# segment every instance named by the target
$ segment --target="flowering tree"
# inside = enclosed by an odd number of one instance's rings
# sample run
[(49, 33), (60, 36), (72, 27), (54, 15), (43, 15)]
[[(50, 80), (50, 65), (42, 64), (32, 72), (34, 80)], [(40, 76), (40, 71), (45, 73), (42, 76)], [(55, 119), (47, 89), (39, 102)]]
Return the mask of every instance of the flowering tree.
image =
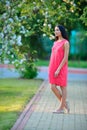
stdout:
[[(36, 73), (36, 69), (33, 62), (35, 54), (36, 54), (35, 45), (37, 44), (37, 41), (35, 38), (42, 36), (49, 36), (50, 40), (54, 38), (53, 33), (54, 26), (59, 23), (63, 24), (65, 26), (70, 30), (74, 27), (76, 27), (78, 23), (82, 24), (84, 26), (86, 26), (86, 8), (84, 3), (80, 0), (79, 2), (76, 0), (75, 2), (72, 0), (33, 0), (35, 1), (31, 0), (1, 0), (0, 3), (0, 61), (2, 62), (6, 62), (14, 64), (16, 68), (20, 70), (22, 73), (24, 77), (25, 74), (27, 78), (32, 78), (33, 76), (31, 76), (30, 71), (31, 70), (33, 70), (34, 74), (33, 74), (35, 77)], [(36, 42), (35, 44), (33, 44), (33, 40), (35, 40)], [(84, 8), (84, 12), (83, 9), (81, 7), (82, 5)], [(39, 49), (39, 45), (40, 45), (39, 43), (38, 47)], [(30, 75), (30, 77), (29, 77), (29, 73)]]
[[(0, 30), (0, 47), (1, 45), (0, 52), (0, 61), (2, 62), (6, 62), (14, 64), (17, 69), (22, 73), (22, 75), (28, 78), (33, 78), (31, 77), (36, 76), (36, 72), (37, 72), (35, 67), (33, 63), (33, 58), (32, 58), (35, 51), (33, 51), (30, 55), (29, 40), (27, 44), (28, 45), (24, 45), (22, 41), (23, 39), (23, 37), (27, 37), (31, 36), (34, 32), (33, 29), (29, 29), (30, 26), (27, 27), (28, 21), (28, 20), (32, 20), (27, 17), (29, 16), (23, 15), (22, 16), (23, 9), (22, 11), (22, 7), (24, 4), (24, 0), (23, 2), (14, 0), (12, 1), (13, 0), (7, 1), (9, 0), (5, 0), (0, 2), (1, 6), (3, 7), (1, 11), (0, 22), (1, 27)], [(29, 71), (31, 70), (33, 74), (32, 75)]]

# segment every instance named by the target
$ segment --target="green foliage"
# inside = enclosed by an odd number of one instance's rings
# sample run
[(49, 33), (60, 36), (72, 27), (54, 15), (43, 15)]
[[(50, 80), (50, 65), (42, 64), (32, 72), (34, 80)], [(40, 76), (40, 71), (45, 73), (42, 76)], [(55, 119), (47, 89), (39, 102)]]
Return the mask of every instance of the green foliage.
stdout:
[(78, 47), (78, 51), (79, 49), (78, 54), (78, 59), (80, 59), (87, 60), (87, 32), (83, 30), (81, 31), (80, 31), (78, 35), (79, 37), (77, 41), (76, 42), (76, 43)]
[(73, 34), (72, 32), (70, 39), (70, 43), (71, 43), (70, 47), (70, 51), (71, 53), (69, 55), (69, 59), (77, 60), (75, 59), (80, 60), (87, 60), (87, 45), (86, 41), (87, 37), (87, 32), (85, 31), (80, 27), (80, 29), (79, 30), (71, 31), (75, 33)]
[(86, 27), (87, 25), (87, 8), (86, 6), (83, 10), (83, 13), (80, 18), (83, 22), (85, 25)]
[(33, 62), (29, 63), (30, 62), (26, 62), (22, 65), (24, 65), (24, 69), (22, 68), (20, 72), (22, 77), (23, 78), (27, 78), (31, 79), (37, 76), (37, 68), (36, 68), (34, 63)]
[[(86, 21), (87, 11), (86, 3), (87, 3), (85, 0), (84, 1), (80, 0), (81, 1), (75, 0), (77, 1), (69, 0), (33, 0), (22, 0), (24, 1), (18, 0), (19, 1), (13, 0), (1, 0), (0, 3), (0, 62), (8, 60), (8, 64), (9, 63), (15, 64), (17, 69), (20, 69), (20, 61), (24, 59), (25, 59), (27, 65), (28, 59), (30, 59), (32, 56), (32, 52), (36, 50), (37, 50), (37, 56), (44, 57), (44, 56), (46, 53), (45, 49), (42, 43), (41, 42), (40, 38), (46, 36), (44, 37), (48, 37), (51, 39), (53, 38), (54, 34), (54, 28), (56, 24), (63, 24), (68, 30), (68, 34), (73, 28), (77, 28), (79, 25), (83, 26), (84, 30), (87, 25)], [(26, 69), (26, 64), (25, 67)]]

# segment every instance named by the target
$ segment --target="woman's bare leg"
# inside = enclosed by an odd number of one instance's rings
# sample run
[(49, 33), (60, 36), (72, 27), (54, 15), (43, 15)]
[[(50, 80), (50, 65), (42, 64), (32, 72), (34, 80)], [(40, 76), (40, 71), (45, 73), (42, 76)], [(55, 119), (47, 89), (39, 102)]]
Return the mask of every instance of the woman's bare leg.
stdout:
[(63, 109), (65, 107), (67, 95), (67, 87), (60, 87), (62, 92), (62, 96), (59, 109)]
[(61, 101), (62, 96), (59, 90), (58, 88), (57, 90), (57, 86), (55, 84), (51, 84), (51, 88), (54, 93), (59, 100)]

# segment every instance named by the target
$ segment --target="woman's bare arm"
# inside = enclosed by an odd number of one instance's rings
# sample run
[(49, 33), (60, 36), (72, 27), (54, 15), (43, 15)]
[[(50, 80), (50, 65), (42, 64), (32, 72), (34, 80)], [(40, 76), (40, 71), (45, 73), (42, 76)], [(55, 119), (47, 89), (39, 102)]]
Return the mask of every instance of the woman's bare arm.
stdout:
[(65, 63), (68, 59), (69, 49), (69, 42), (68, 42), (64, 44), (64, 55), (63, 59), (57, 69), (55, 73), (55, 77), (56, 77)]

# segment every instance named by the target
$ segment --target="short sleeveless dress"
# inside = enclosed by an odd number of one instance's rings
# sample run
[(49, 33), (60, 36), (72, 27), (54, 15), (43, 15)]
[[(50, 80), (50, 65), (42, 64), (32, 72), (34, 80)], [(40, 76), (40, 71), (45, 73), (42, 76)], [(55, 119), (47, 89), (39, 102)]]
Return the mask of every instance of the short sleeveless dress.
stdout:
[(68, 61), (64, 64), (59, 73), (57, 77), (54, 76), (54, 74), (61, 62), (64, 56), (64, 50), (63, 46), (65, 43), (66, 45), (68, 41), (65, 39), (63, 39), (63, 40), (59, 42), (60, 41), (55, 41), (53, 45), (50, 59), (49, 68), (49, 80), (50, 84), (55, 84), (62, 87), (66, 87), (67, 85), (67, 80), (68, 66)]

